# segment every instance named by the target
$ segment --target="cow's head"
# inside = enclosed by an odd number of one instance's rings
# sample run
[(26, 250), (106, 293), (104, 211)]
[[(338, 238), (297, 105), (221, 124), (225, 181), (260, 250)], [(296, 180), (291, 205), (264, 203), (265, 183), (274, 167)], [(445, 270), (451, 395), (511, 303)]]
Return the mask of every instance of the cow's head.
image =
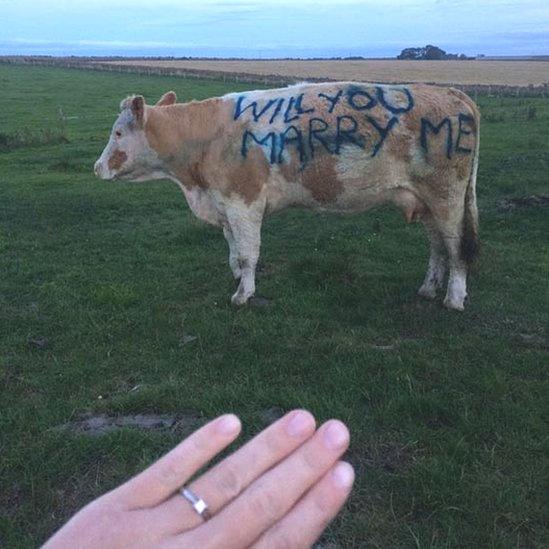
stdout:
[(113, 126), (110, 138), (100, 157), (96, 162), (94, 168), (95, 174), (102, 179), (107, 180), (119, 179), (133, 181), (140, 181), (163, 178), (165, 174), (162, 169), (162, 165), (155, 151), (150, 147), (145, 130), (148, 112), (152, 108), (160, 107), (175, 104), (177, 95), (173, 92), (166, 92), (154, 107), (147, 106), (142, 96), (131, 96), (121, 102), (119, 115)]

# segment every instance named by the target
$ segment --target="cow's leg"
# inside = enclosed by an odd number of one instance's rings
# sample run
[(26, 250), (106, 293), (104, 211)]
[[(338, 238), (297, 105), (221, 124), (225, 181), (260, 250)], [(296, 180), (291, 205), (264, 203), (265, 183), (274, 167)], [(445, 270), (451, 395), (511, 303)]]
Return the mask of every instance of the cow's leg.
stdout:
[(228, 244), (229, 248), (229, 264), (235, 279), (238, 280), (241, 278), (242, 274), (241, 269), (238, 258), (238, 253), (235, 239), (231, 229), (228, 225), (223, 227), (223, 232)]
[(446, 295), (444, 301), (444, 306), (449, 309), (464, 310), (464, 302), (467, 295), (466, 285), (467, 271), (467, 264), (461, 257), (461, 246), (464, 224), (464, 215), (465, 193), (467, 186), (467, 182), (451, 180), (443, 181), (442, 185), (447, 187), (447, 193), (445, 197), (441, 197), (437, 200), (432, 200), (429, 206), (432, 225), (444, 242), (448, 257), (449, 274)]
[(461, 236), (445, 235), (444, 240), (448, 252), (449, 260), (449, 276), (446, 296), (444, 300), (444, 306), (449, 309), (464, 310), (464, 302), (467, 295), (466, 285), (467, 271), (467, 263), (461, 259)]
[[(461, 244), (463, 232), (464, 199), (466, 186), (462, 185), (460, 190), (459, 182), (450, 182), (448, 185), (452, 191), (445, 200), (433, 201), (430, 205), (430, 214), (432, 231), (443, 241), (448, 257), (449, 274), (446, 295), (444, 301), (444, 306), (449, 309), (464, 310), (464, 302), (467, 295), (466, 283), (467, 273), (467, 263), (461, 258)], [(438, 240), (434, 242), (438, 244)]]
[(236, 305), (244, 305), (255, 292), (255, 271), (259, 255), (261, 236), (260, 238), (262, 212), (255, 212), (249, 211), (245, 213), (241, 210), (233, 212), (227, 214), (231, 231), (234, 238), (237, 256), (237, 260), (241, 275), (238, 289), (231, 299), (232, 303)]
[(427, 270), (423, 284), (418, 291), (418, 295), (428, 299), (434, 299), (438, 289), (442, 287), (446, 271), (446, 257), (445, 244), (443, 239), (435, 225), (433, 220), (430, 216), (426, 216), (422, 221), (428, 234), (430, 242), (430, 256)]

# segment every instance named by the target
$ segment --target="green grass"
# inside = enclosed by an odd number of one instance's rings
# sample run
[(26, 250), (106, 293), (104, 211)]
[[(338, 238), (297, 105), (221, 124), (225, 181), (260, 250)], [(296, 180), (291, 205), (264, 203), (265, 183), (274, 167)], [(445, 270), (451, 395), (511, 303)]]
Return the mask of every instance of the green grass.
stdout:
[[(242, 88), (233, 83), (37, 68), (0, 66), (0, 133), (44, 135), (58, 124), (60, 107), (64, 114), (68, 143), (30, 143), (0, 153), (0, 343), (1, 413), (0, 546), (32, 548), (47, 538), (76, 508), (124, 480), (175, 444), (182, 433), (124, 430), (98, 437), (72, 435), (54, 428), (86, 413), (129, 414), (140, 413), (213, 415), (232, 410), (243, 418), (247, 438), (262, 428), (266, 410), (307, 407), (322, 421), (333, 416), (346, 420), (353, 434), (349, 457), (359, 473), (351, 500), (326, 537), (344, 547), (547, 547), (549, 543), (547, 481), (549, 477), (548, 402), (548, 211), (542, 206), (502, 207), (514, 198), (547, 192), (549, 165), (549, 99), (482, 98), (482, 148), (478, 186), (483, 244), (482, 255), (470, 278), (470, 302), (464, 313), (450, 312), (415, 297), (427, 264), (427, 242), (421, 226), (406, 226), (397, 212), (387, 209), (352, 217), (323, 216), (304, 211), (288, 211), (265, 222), (257, 293), (273, 299), (269, 306), (235, 310), (228, 303), (233, 288), (222, 233), (195, 220), (176, 186), (168, 182), (134, 184), (101, 182), (93, 177), (92, 164), (103, 148), (122, 97), (139, 91), (151, 102), (172, 87), (182, 100), (207, 97)], [(198, 338), (185, 344), (186, 335)]]

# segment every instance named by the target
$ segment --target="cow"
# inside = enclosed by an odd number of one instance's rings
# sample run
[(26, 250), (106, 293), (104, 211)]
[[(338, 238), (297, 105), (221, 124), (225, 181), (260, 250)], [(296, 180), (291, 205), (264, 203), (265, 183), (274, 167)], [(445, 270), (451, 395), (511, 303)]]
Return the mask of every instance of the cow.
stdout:
[(407, 222), (421, 221), (430, 238), (430, 255), (427, 272), (418, 294), (432, 300), (444, 282), (448, 263), (449, 273), (444, 306), (450, 309), (464, 310), (467, 271), (478, 250), (478, 216), (475, 191), (479, 151), (479, 112), (473, 100), (457, 89), (425, 85), (389, 85), (354, 82), (302, 83), (284, 88), (234, 93), (201, 101), (178, 103), (175, 92), (166, 92), (155, 106), (148, 106), (141, 94), (124, 99), (107, 145), (95, 165), (95, 174), (105, 180), (142, 181), (169, 178), (180, 186), (195, 216), (222, 229), (229, 248), (229, 265), (239, 285), (231, 300), (236, 305), (246, 304), (255, 291), (255, 271), (259, 255), (263, 217), (293, 205), (324, 212), (355, 213), (389, 202), (401, 210)]

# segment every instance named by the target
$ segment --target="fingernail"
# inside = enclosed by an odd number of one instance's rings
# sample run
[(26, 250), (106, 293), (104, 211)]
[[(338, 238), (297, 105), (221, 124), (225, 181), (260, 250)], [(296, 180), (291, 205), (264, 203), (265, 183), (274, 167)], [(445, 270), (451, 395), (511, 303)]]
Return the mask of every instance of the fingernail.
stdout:
[(239, 418), (232, 414), (230, 414), (220, 418), (216, 427), (218, 432), (223, 435), (232, 435), (239, 431), (241, 424)]
[(338, 488), (347, 489), (353, 484), (355, 475), (353, 467), (349, 463), (345, 462), (339, 462), (332, 471), (332, 478), (334, 485)]
[(301, 438), (311, 431), (311, 427), (313, 424), (312, 416), (308, 413), (303, 411), (295, 411), (292, 415), (286, 426), (286, 429), (289, 435), (296, 438)]
[(348, 431), (344, 424), (336, 420), (332, 420), (325, 429), (323, 435), (323, 440), (326, 447), (332, 450), (337, 450), (343, 448), (348, 443), (349, 437)]

